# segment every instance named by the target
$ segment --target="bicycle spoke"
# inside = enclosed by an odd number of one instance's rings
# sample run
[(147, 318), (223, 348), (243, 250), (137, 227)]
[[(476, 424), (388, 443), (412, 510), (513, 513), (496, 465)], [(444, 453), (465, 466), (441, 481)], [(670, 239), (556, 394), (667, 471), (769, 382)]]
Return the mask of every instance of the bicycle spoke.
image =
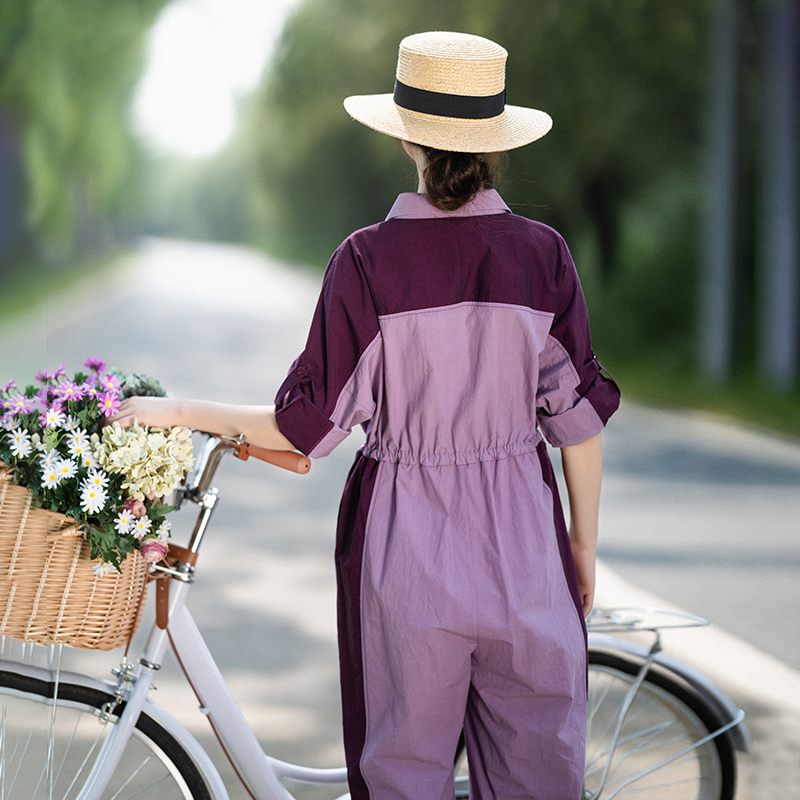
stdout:
[(6, 724), (7, 704), (3, 703), (2, 722), (0, 725), (0, 800), (5, 800), (5, 779), (6, 775), (5, 762), (6, 730)]
[[(593, 729), (595, 719), (599, 711), (605, 707), (605, 703), (613, 687), (614, 682), (608, 679), (605, 683), (605, 689), (599, 702), (595, 702), (594, 697), (589, 707), (590, 711), (588, 716), (587, 743), (594, 739), (596, 733)], [(596, 739), (599, 745), (606, 740), (612, 728), (616, 723), (617, 719), (615, 715), (609, 715), (609, 719), (604, 729)], [(595, 753), (592, 753), (590, 760), (594, 759)], [(596, 685), (592, 688), (596, 691)]]
[[(152, 756), (148, 755), (138, 768), (134, 770), (128, 778), (122, 785), (118, 791), (109, 800), (118, 800), (119, 796), (127, 787), (133, 779), (137, 777), (141, 771), (149, 762)], [(130, 797), (134, 796), (139, 792), (135, 792), (134, 795), (127, 795)], [(160, 782), (163, 778), (156, 781), (156, 783)]]
[[(58, 645), (48, 645), (48, 668), (53, 671), (55, 661), (55, 677), (48, 743), (47, 761), (48, 779), (48, 794), (49, 800), (53, 800), (53, 793), (55, 785), (54, 763), (55, 757), (56, 717), (58, 706), (58, 694), (60, 679), (63, 647)], [(53, 657), (57, 653), (57, 659)]]
[[(65, 798), (69, 793), (73, 788), (79, 779), (85, 768), (91, 759), (106, 730), (106, 726), (102, 725), (92, 744), (83, 760), (79, 766), (65, 794)], [(80, 717), (76, 721), (76, 729), (80, 723)]]
[(673, 789), (679, 786), (688, 786), (692, 787), (697, 785), (698, 779), (692, 776), (684, 778), (671, 780), (667, 780), (657, 783), (649, 783), (643, 786), (635, 786), (631, 785), (620, 787), (609, 795), (603, 794), (603, 800), (610, 800), (618, 796), (618, 792), (624, 788), (626, 796), (630, 795), (647, 793), (648, 795), (652, 793), (654, 789)]
[(76, 722), (71, 736), (65, 748), (63, 757), (56, 778), (57, 783), (67, 762), (68, 757), (70, 753), (77, 735), (80, 719), (79, 717), (76, 717)]
[[(27, 670), (16, 673), (13, 666), (6, 663), (0, 671), (0, 800), (75, 800), (99, 757), (103, 757), (108, 735), (118, 731), (113, 721), (103, 722), (103, 710), (113, 698), (108, 694), (90, 687), (64, 682), (65, 673), (55, 685), (47, 679), (57, 673), (59, 653), (56, 648), (51, 655), (53, 670), (42, 673), (42, 678), (32, 678)], [(189, 763), (178, 741), (164, 728), (148, 717), (145, 726), (135, 728), (109, 783), (97, 796), (103, 800), (190, 800), (195, 797), (208, 797), (207, 792), (199, 790), (201, 776)]]
[(116, 794), (111, 800), (129, 800), (148, 791), (170, 777), (168, 773), (157, 779), (147, 786), (145, 786), (128, 795), (124, 798), (118, 798)]
[[(18, 779), (29, 747), (34, 733), (34, 729), (31, 729), (21, 755), (14, 778), (9, 789), (9, 794), (10, 796), (13, 792)], [(13, 763), (16, 756), (17, 746), (15, 745), (14, 751), (9, 762), (9, 763)], [(3, 766), (5, 766), (5, 758), (3, 761)]]
[(721, 783), (719, 763), (714, 745), (707, 736), (708, 730), (685, 702), (652, 680), (645, 681), (632, 698), (623, 723), (620, 728), (621, 708), (640, 672), (633, 663), (629, 672), (602, 663), (594, 666), (590, 673), (589, 707), (587, 717), (587, 760), (584, 785), (586, 797), (598, 800), (626, 797), (645, 797), (649, 800), (718, 800)]

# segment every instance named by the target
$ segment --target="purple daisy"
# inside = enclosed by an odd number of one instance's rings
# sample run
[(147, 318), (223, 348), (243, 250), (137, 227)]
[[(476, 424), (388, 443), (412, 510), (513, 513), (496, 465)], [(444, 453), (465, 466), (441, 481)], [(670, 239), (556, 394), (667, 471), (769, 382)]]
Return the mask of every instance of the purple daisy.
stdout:
[(106, 392), (99, 398), (99, 404), (101, 412), (104, 416), (109, 417), (113, 416), (120, 409), (120, 398), (114, 393)]
[(120, 380), (118, 377), (110, 373), (105, 373), (98, 378), (98, 385), (108, 393), (117, 393), (121, 385)]
[(96, 358), (89, 358), (85, 363), (85, 368), (95, 373), (100, 373), (106, 369), (104, 362), (100, 359)]
[(66, 381), (56, 386), (55, 393), (64, 402), (79, 400), (83, 395), (83, 390), (81, 386), (71, 381)]
[(11, 414), (19, 414), (30, 413), (32, 410), (32, 402), (29, 398), (22, 394), (15, 394), (10, 399), (10, 406), (9, 410)]

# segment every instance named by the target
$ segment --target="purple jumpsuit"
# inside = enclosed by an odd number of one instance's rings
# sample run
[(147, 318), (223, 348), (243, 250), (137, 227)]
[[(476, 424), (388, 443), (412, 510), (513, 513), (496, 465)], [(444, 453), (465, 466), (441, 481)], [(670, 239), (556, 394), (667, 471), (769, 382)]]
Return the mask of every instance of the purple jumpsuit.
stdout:
[(462, 725), (467, 737), (472, 797), (578, 800), (583, 775), (586, 696), (585, 628), (565, 523), (542, 433), (554, 447), (578, 444), (599, 432), (618, 405), (618, 387), (603, 375), (591, 349), (587, 313), (576, 271), (563, 239), (549, 227), (512, 214), (495, 191), (489, 189), (455, 212), (439, 212), (423, 194), (401, 194), (384, 222), (353, 233), (330, 259), (306, 347), (276, 396), (278, 428), (301, 450), (313, 457), (326, 455), (360, 423), (367, 436), (350, 472), (341, 504), (336, 547), (340, 657), (346, 755), (354, 800), (443, 800), (453, 797), (452, 761)]

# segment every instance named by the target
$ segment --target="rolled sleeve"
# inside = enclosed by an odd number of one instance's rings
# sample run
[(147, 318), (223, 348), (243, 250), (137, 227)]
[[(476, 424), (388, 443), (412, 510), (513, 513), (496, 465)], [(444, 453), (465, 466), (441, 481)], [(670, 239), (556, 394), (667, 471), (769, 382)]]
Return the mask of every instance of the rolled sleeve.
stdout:
[[(328, 266), (305, 348), (291, 369), (275, 398), (276, 420), (279, 429), (301, 452), (312, 457), (328, 455), (350, 432), (353, 425), (366, 421), (374, 410), (369, 370), (363, 368), (365, 354), (375, 352), (375, 343), (379, 338), (379, 327), (369, 287), (360, 267), (358, 255), (352, 243), (348, 239), (336, 252)], [(355, 395), (359, 402), (346, 402)]]
[(602, 431), (611, 415), (617, 408), (619, 401), (619, 392), (614, 382), (598, 373), (598, 379), (591, 387), (591, 391), (583, 396), (573, 395), (573, 402), (563, 407), (558, 413), (552, 414), (541, 410), (538, 416), (538, 422), (543, 434), (549, 443), (555, 447), (564, 447), (579, 444)]
[(537, 421), (543, 434), (552, 446), (561, 447), (579, 444), (600, 432), (619, 405), (620, 392), (615, 382), (603, 370), (592, 349), (587, 310), (577, 273), (565, 244), (561, 241), (562, 266), (558, 302), (549, 336), (539, 359), (539, 384), (537, 396)]

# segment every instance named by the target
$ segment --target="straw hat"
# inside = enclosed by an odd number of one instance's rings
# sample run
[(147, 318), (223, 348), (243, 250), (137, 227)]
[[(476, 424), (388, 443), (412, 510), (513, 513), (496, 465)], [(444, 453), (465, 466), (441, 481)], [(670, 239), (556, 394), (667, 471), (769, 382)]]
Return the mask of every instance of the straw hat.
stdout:
[(406, 37), (400, 44), (394, 94), (350, 96), (344, 102), (345, 109), (353, 118), (374, 129), (391, 136), (436, 149), (480, 153), (503, 151), (524, 145), (544, 136), (553, 124), (548, 114), (538, 110), (505, 105), (505, 66), (507, 51), (496, 43), (479, 36), (449, 32), (427, 32)]

